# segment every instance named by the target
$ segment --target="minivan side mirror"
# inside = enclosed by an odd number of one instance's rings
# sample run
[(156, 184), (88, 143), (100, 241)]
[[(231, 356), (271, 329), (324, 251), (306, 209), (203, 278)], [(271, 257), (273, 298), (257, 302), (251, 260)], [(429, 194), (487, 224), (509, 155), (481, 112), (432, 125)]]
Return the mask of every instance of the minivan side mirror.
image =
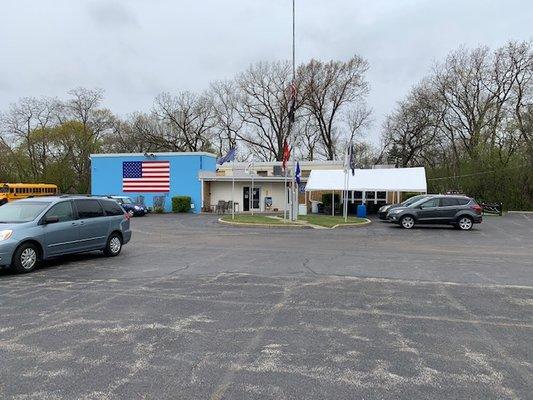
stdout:
[(51, 224), (59, 222), (59, 217), (57, 216), (48, 216), (44, 218), (44, 224)]

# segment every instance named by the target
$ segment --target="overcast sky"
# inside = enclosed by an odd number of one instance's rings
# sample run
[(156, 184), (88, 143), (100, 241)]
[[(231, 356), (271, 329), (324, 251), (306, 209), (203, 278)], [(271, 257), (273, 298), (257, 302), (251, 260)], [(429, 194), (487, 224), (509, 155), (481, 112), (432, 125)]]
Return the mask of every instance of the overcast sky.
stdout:
[[(290, 59), (291, 0), (0, 0), (0, 111), (21, 97), (42, 95), (64, 97), (69, 89), (80, 86), (105, 88), (105, 105), (121, 116), (137, 110), (149, 110), (156, 94), (163, 91), (204, 90), (211, 81), (228, 79), (257, 61)], [(373, 110), (375, 123), (367, 135), (376, 142), (383, 118), (417, 81), (427, 73), (435, 62), (460, 45), (473, 46), (485, 44), (495, 48), (511, 39), (526, 40), (533, 38), (533, 0), (297, 0), (297, 62), (303, 62), (311, 58), (328, 59), (347, 59), (357, 52), (370, 62), (369, 81), (372, 89), (368, 101)]]

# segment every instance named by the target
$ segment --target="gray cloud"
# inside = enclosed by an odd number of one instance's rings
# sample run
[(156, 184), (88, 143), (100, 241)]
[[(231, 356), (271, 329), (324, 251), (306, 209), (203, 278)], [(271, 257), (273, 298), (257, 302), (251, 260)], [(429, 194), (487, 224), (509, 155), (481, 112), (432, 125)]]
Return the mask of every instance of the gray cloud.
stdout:
[(128, 6), (126, 2), (122, 2), (111, 0), (98, 0), (96, 1), (92, 1), (87, 4), (87, 9), (91, 18), (97, 27), (109, 28), (114, 29), (125, 27), (135, 28), (139, 28), (139, 21), (135, 14)]
[[(0, 24), (0, 110), (6, 109), (10, 103), (23, 96), (35, 95), (64, 96), (70, 88), (81, 86), (105, 88), (106, 105), (119, 114), (151, 108), (154, 96), (161, 91), (200, 90), (207, 88), (210, 81), (228, 79), (257, 61), (288, 59), (290, 55), (291, 0), (149, 0), (38, 0), (3, 0), (0, 4), (0, 14), (3, 18)], [(355, 54), (363, 55), (370, 63), (369, 79), (372, 89), (368, 102), (373, 109), (375, 123), (368, 133), (372, 141), (377, 141), (382, 119), (418, 80), (427, 74), (435, 62), (460, 45), (473, 46), (481, 44), (496, 47), (511, 39), (532, 39), (531, 20), (533, 2), (524, 0), (491, 1), (481, 0), (297, 0), (297, 58), (300, 63), (313, 57), (323, 59), (346, 59)]]

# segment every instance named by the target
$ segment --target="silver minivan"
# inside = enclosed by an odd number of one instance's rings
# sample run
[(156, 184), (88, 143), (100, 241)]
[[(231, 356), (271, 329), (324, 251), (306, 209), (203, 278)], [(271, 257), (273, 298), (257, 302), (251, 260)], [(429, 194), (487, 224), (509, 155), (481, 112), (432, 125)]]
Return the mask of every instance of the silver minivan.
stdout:
[(123, 245), (131, 240), (130, 217), (117, 202), (109, 199), (93, 198), (86, 196), (55, 196), (49, 197), (29, 198), (8, 203), (0, 207), (0, 266), (10, 266), (20, 273), (33, 271), (41, 260), (62, 255), (98, 250), (102, 250), (106, 256), (116, 256), (120, 254)]

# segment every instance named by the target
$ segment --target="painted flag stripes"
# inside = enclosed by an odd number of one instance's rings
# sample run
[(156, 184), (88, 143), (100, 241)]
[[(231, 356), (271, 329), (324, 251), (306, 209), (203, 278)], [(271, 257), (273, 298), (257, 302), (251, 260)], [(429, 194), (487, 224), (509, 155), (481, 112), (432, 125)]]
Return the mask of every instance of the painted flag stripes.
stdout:
[(170, 161), (128, 161), (123, 163), (123, 192), (169, 192), (170, 186)]

